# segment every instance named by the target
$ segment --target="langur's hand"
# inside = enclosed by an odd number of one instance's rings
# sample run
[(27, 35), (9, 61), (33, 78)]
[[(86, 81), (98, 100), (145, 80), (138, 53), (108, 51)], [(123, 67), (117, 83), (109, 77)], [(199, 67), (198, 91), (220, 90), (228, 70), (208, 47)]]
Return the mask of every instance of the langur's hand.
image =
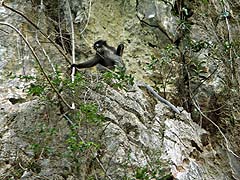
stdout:
[(76, 67), (76, 64), (71, 64), (71, 66), (67, 68), (67, 72), (70, 76), (72, 73), (73, 67)]
[(77, 65), (75, 64), (71, 64), (71, 70), (74, 66), (76, 69)]

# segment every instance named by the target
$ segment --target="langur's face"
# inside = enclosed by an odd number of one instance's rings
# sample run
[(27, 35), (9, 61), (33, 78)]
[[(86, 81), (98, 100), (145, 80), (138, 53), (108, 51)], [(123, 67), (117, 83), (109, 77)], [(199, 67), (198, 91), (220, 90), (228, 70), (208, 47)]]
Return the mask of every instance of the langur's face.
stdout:
[(98, 40), (100, 41), (95, 42), (93, 47), (96, 51), (100, 53), (103, 52), (103, 47), (106, 46), (106, 41), (102, 40)]

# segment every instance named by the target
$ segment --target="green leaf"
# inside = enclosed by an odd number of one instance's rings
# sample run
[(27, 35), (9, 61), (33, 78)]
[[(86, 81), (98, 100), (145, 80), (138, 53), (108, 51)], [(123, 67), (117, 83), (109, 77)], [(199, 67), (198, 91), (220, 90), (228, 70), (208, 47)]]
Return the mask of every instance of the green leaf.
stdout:
[(29, 95), (38, 96), (42, 94), (43, 94), (44, 90), (44, 87), (40, 85), (31, 84), (29, 88), (28, 89), (28, 93)]

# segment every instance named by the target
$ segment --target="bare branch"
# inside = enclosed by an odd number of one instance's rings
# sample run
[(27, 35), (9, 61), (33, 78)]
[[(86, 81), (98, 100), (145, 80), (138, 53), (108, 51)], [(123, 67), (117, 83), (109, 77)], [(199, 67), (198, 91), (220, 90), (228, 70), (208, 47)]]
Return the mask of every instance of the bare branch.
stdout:
[(52, 88), (56, 93), (58, 96), (69, 109), (73, 109), (72, 108), (61, 95), (52, 83), (48, 76), (44, 70), (42, 66), (38, 57), (30, 44), (23, 35), (17, 28), (10, 24), (5, 22), (0, 22), (0, 25), (4, 25), (9, 27), (16, 31), (21, 37), (27, 45), (30, 50), (31, 51), (39, 66), (41, 71), (48, 82)]
[(71, 63), (68, 57), (67, 56), (59, 46), (46, 34), (33, 22), (26, 16), (21, 12), (10, 7), (6, 5), (5, 4), (3, 0), (1, 3), (1, 5), (4, 7), (20, 15), (21, 16), (35, 28), (47, 39), (52, 43), (65, 58), (68, 63), (71, 64)]
[(92, 1), (90, 0), (89, 1), (89, 11), (87, 19), (87, 22), (84, 28), (83, 29), (80, 33), (81, 34), (85, 31), (89, 23), (90, 18), (91, 8)]
[(144, 87), (151, 93), (161, 102), (165, 104), (171, 108), (174, 112), (180, 114), (180, 111), (176, 108), (178, 107), (176, 107), (168, 101), (160, 96), (157, 92), (155, 92), (153, 88), (147, 84), (143, 83), (138, 83), (138, 86), (140, 86)]
[(193, 104), (197, 110), (198, 110), (201, 115), (214, 125), (218, 130), (224, 139), (225, 141), (227, 151), (232, 154), (236, 157), (240, 159), (240, 157), (231, 150), (229, 146), (229, 142), (225, 135), (224, 134), (221, 130), (219, 126), (208, 117), (203, 113), (198, 105), (197, 105), (195, 100), (193, 100)]
[[(67, 0), (67, 4), (68, 8), (70, 21), (71, 27), (72, 34), (71, 32), (72, 38), (71, 36), (72, 44), (72, 63), (75, 64), (75, 36), (73, 22), (71, 11), (70, 5), (68, 0)], [(71, 77), (72, 83), (74, 83), (75, 67), (73, 67), (72, 70)], [(75, 109), (75, 105), (73, 101), (72, 104), (72, 108)]]

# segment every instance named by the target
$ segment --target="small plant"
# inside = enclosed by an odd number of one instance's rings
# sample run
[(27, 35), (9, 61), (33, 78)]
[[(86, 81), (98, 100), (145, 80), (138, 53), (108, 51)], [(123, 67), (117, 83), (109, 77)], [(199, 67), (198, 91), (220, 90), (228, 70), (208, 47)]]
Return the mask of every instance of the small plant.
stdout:
[(35, 80), (36, 78), (34, 76), (28, 75), (21, 75), (17, 77), (20, 79), (31, 80)]
[(211, 45), (209, 42), (201, 40), (199, 41), (190, 40), (189, 44), (192, 51), (194, 52), (198, 52), (203, 49), (206, 49), (212, 46)]
[(190, 76), (191, 82), (192, 80), (194, 84), (195, 83), (202, 79), (206, 79), (208, 74), (206, 73), (208, 72), (207, 68), (206, 61), (202, 60), (203, 61), (200, 61), (196, 59), (192, 59), (188, 64), (189, 74), (190, 72), (191, 78)]
[(168, 45), (158, 53), (155, 53), (157, 54), (151, 56), (150, 61), (147, 65), (146, 64), (148, 70), (155, 71), (155, 70), (167, 68), (168, 69), (171, 65), (172, 61), (174, 61), (176, 59), (177, 55), (176, 50), (174, 46), (169, 44), (170, 45)]
[(86, 142), (85, 142), (81, 140), (80, 139), (77, 132), (78, 130), (79, 129), (75, 127), (77, 126), (73, 126), (71, 129), (71, 133), (70, 131), (69, 136), (67, 140), (66, 141), (67, 145), (67, 149), (69, 150), (71, 157), (75, 157), (77, 153), (83, 152), (91, 148), (98, 148), (99, 146), (95, 143), (90, 141)]
[(154, 67), (158, 62), (159, 61), (156, 57), (152, 55), (150, 60), (151, 60), (149, 64), (147, 64), (147, 69), (150, 70), (154, 70), (155, 68)]
[(178, 57), (177, 48), (170, 44), (165, 47), (157, 52), (156, 51), (154, 55), (152, 55), (149, 61), (146, 65), (146, 69), (152, 74), (153, 74), (150, 78), (151, 81), (155, 83), (155, 87), (154, 88), (160, 90), (158, 91), (163, 92), (163, 96), (166, 97), (166, 89), (171, 86), (175, 82), (175, 78), (177, 73), (175, 67), (177, 63), (177, 55)]
[(28, 94), (34, 96), (39, 96), (43, 94), (45, 90), (45, 87), (41, 85), (35, 84), (30, 84), (30, 87), (28, 89)]
[(151, 179), (150, 178), (148, 173), (148, 169), (146, 168), (138, 168), (136, 171), (135, 177), (138, 179), (143, 180)]
[(84, 121), (91, 123), (98, 123), (103, 121), (104, 119), (104, 117), (103, 116), (98, 114), (98, 109), (96, 105), (92, 103), (88, 103), (86, 104), (81, 104), (79, 108), (81, 110), (78, 112), (78, 116), (81, 117), (81, 120)]
[(92, 103), (85, 103), (87, 104), (80, 103), (78, 106), (78, 110), (73, 112), (72, 111), (71, 117), (77, 125), (81, 123), (89, 123), (98, 124), (104, 121), (104, 116), (98, 113), (98, 108), (96, 104)]
[(46, 125), (47, 124), (39, 123), (34, 128), (29, 130), (27, 133), (28, 134), (33, 134), (37, 135), (33, 137), (31, 141), (32, 142), (29, 147), (33, 152), (35, 160), (36, 159), (37, 159), (41, 156), (48, 156), (48, 155), (53, 153), (54, 151), (51, 144), (52, 140), (55, 136), (57, 133), (57, 132), (56, 128), (51, 128)]
[(169, 175), (167, 170), (163, 170), (163, 169), (159, 167), (155, 169), (150, 170), (148, 167), (140, 167), (142, 168), (138, 168), (135, 173), (135, 178), (138, 180), (150, 180), (154, 179), (159, 180), (165, 180), (172, 179), (172, 175), (170, 173)]
[(67, 79), (64, 81), (64, 85), (66, 85), (69, 89), (74, 90), (77, 88), (78, 89), (80, 89), (86, 86), (86, 82), (85, 78), (83, 74), (79, 72), (78, 71), (75, 75), (74, 83), (71, 83), (73, 82), (69, 79)]
[(96, 143), (92, 141), (84, 141), (79, 134), (80, 130), (80, 126), (78, 124), (74, 124), (69, 128), (71, 129), (66, 140), (67, 152), (65, 153), (65, 157), (67, 157), (72, 163), (72, 170), (74, 173), (75, 174), (80, 177), (81, 175), (81, 168), (83, 164), (88, 164), (87, 160), (91, 159), (95, 159), (94, 158), (92, 155), (98, 150), (100, 146)]
[(134, 83), (134, 77), (130, 74), (131, 75), (126, 74), (126, 72), (124, 71), (126, 71), (125, 67), (119, 67), (117, 66), (114, 72), (108, 71), (103, 74), (103, 77), (106, 83), (107, 82), (108, 84), (112, 84), (113, 87), (118, 88), (128, 88), (128, 87), (133, 85)]

